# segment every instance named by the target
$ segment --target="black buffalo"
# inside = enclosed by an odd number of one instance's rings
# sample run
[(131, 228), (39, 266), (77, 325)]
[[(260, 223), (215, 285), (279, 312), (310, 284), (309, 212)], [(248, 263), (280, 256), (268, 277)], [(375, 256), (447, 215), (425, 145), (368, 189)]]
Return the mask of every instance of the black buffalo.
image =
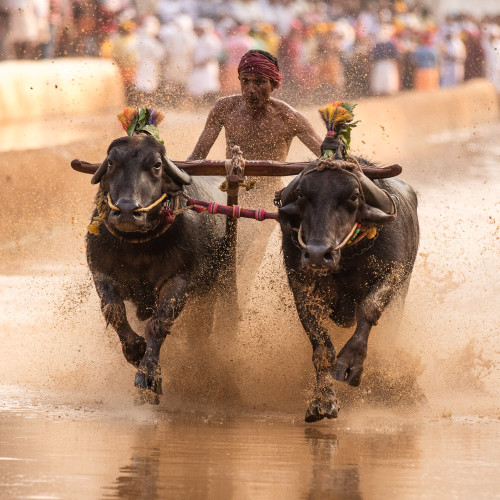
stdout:
[[(306, 422), (336, 417), (339, 408), (334, 389), (334, 380), (344, 381), (353, 386), (360, 385), (370, 330), (378, 321), (384, 308), (396, 297), (405, 298), (419, 243), (419, 229), (417, 215), (417, 195), (409, 184), (398, 178), (375, 181), (377, 185), (392, 195), (397, 215), (389, 215), (367, 204), (364, 200), (357, 166), (343, 161), (317, 160), (309, 165), (282, 193), (284, 204), (279, 211), (285, 267), (300, 320), (310, 339), (313, 349), (313, 361), (316, 371), (316, 382), (313, 397), (306, 412)], [(356, 325), (354, 333), (337, 355), (323, 320), (329, 318), (337, 325), (347, 328)], [(352, 239), (357, 228), (361, 231)]]
[[(100, 184), (98, 196), (105, 207), (94, 213), (94, 220), (102, 218), (98, 234), (87, 234), (87, 259), (101, 303), (101, 308), (107, 324), (111, 324), (118, 334), (126, 360), (138, 369), (135, 379), (135, 386), (144, 391), (150, 401), (157, 402), (162, 391), (159, 358), (161, 346), (174, 321), (183, 308), (189, 295), (194, 291), (201, 291), (213, 285), (223, 265), (225, 242), (225, 218), (197, 214), (190, 210), (179, 213), (186, 204), (186, 196), (223, 202), (216, 178), (200, 177), (192, 183), (190, 176), (178, 168), (165, 156), (165, 147), (149, 135), (118, 138), (109, 145), (106, 157), (91, 181)], [(146, 322), (144, 337), (135, 333), (128, 322), (124, 302), (127, 298), (135, 305), (137, 317)], [(172, 212), (179, 212), (172, 221)]]

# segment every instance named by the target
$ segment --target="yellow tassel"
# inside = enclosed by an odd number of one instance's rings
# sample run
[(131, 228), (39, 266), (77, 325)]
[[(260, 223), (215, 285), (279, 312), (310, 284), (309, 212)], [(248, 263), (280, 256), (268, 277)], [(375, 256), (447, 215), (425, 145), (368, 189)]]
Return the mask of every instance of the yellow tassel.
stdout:
[(369, 228), (366, 234), (368, 239), (372, 239), (376, 236), (377, 232), (377, 228), (373, 227), (371, 228)]
[(110, 211), (107, 200), (107, 196), (100, 190), (96, 195), (95, 200), (95, 204), (98, 212), (97, 216), (93, 217), (92, 221), (87, 227), (88, 232), (95, 235), (99, 235), (99, 228), (101, 224), (105, 221)]
[(320, 114), (327, 125), (327, 130), (332, 131), (338, 123), (344, 122), (352, 119), (353, 117), (351, 113), (343, 107), (341, 105), (341, 101), (335, 101), (330, 103), (323, 107), (318, 109)]
[(99, 228), (101, 224), (101, 222), (94, 219), (87, 227), (88, 232), (95, 235), (99, 235)]

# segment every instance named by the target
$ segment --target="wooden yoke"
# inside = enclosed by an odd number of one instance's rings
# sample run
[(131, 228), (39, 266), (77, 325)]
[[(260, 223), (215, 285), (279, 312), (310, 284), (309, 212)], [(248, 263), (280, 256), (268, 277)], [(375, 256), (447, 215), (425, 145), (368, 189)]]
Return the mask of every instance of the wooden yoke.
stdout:
[[(260, 160), (246, 160), (244, 164), (245, 166), (245, 174), (251, 176), (294, 176), (299, 174), (311, 162), (283, 162)], [(231, 160), (222, 161), (218, 160), (199, 160), (183, 161), (173, 160), (174, 164), (190, 175), (194, 176), (201, 175), (228, 175), (226, 168), (226, 162)], [(380, 179), (392, 177), (399, 175), (402, 171), (402, 167), (396, 164), (385, 167), (369, 166), (361, 164), (360, 166), (364, 174), (371, 179)], [(101, 164), (96, 164), (77, 159), (73, 159), (71, 163), (72, 168), (79, 172), (94, 175)]]

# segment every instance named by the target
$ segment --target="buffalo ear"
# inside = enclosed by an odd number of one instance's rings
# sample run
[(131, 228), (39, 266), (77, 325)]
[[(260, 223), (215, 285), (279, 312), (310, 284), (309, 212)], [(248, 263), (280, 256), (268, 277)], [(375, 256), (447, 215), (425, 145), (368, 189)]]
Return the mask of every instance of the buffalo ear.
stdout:
[(165, 155), (162, 156), (163, 166), (163, 172), (168, 176), (178, 185), (189, 185), (192, 181), (191, 176), (184, 171), (177, 167), (169, 157)]
[(297, 201), (294, 201), (282, 207), (280, 207), (278, 211), (280, 215), (291, 216), (296, 216), (300, 215), (300, 211), (299, 206)]
[(384, 224), (392, 221), (396, 218), (396, 214), (389, 215), (384, 212), (378, 208), (372, 206), (365, 203), (361, 203), (358, 210), (359, 222), (366, 222), (371, 223)]
[(91, 180), (91, 184), (98, 184), (101, 180), (102, 176), (106, 173), (108, 166), (108, 155), (98, 168)]

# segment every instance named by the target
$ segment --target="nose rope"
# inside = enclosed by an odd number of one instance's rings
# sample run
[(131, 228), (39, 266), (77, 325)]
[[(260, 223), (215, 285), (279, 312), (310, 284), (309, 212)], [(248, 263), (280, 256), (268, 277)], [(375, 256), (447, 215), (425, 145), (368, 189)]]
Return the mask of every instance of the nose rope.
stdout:
[[(358, 222), (354, 223), (353, 227), (348, 234), (340, 244), (335, 247), (332, 251), (336, 251), (342, 249), (347, 243), (351, 237), (354, 233), (358, 226)], [(302, 233), (302, 221), (299, 227), (297, 238), (299, 243), (302, 248), (306, 248), (306, 245), (303, 240)]]
[(147, 212), (151, 210), (155, 207), (165, 199), (167, 195), (166, 193), (163, 193), (162, 196), (150, 205), (147, 207), (135, 209), (134, 212)]
[(108, 191), (107, 196), (108, 206), (112, 209), (116, 211), (120, 211), (119, 207), (118, 207), (112, 203), (111, 198), (109, 193)]
[[(147, 207), (135, 209), (134, 212), (147, 212), (151, 210), (155, 207), (165, 199), (167, 195), (166, 193), (163, 193), (161, 197)], [(110, 208), (116, 211), (120, 211), (120, 208), (112, 203), (112, 201), (109, 192), (107, 194), (107, 198), (108, 204)]]

